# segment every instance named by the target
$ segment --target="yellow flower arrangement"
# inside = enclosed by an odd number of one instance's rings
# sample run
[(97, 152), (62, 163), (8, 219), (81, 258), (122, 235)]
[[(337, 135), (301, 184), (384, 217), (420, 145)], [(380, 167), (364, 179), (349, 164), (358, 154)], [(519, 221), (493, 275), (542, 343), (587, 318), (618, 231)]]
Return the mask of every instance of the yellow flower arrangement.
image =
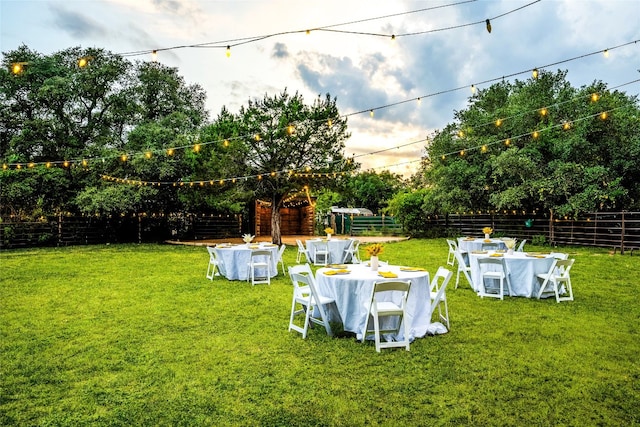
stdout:
[(364, 249), (369, 257), (373, 256), (377, 256), (382, 253), (383, 253), (384, 249), (383, 245), (379, 243), (375, 243), (368, 246)]
[(493, 229), (490, 227), (484, 227), (482, 230), (484, 234), (489, 234), (493, 233)]
[(324, 231), (327, 234), (333, 234), (334, 232), (334, 230), (332, 228), (328, 227), (329, 228), (325, 228)]

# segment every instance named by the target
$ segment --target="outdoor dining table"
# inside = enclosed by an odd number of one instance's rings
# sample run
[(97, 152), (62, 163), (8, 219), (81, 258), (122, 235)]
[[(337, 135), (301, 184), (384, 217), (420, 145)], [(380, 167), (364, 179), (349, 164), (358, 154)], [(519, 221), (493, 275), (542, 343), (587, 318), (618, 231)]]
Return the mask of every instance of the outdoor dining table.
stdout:
[(498, 244), (498, 250), (507, 250), (505, 242), (501, 239), (494, 238), (492, 239), (460, 237), (458, 240), (458, 245), (460, 252), (464, 253), (465, 252), (477, 251), (482, 250), (482, 246), (489, 243)]
[[(410, 323), (410, 340), (424, 336), (431, 322), (430, 295), (430, 283), (429, 274), (426, 270), (395, 266), (380, 266), (379, 271), (374, 271), (364, 263), (348, 265), (345, 269), (331, 268), (320, 268), (316, 274), (316, 283), (320, 294), (335, 299), (335, 307), (328, 306), (327, 315), (330, 321), (342, 321), (344, 330), (355, 333), (360, 340), (366, 326), (368, 314), (368, 307), (375, 282), (397, 280), (411, 280), (411, 286), (407, 301), (405, 321)], [(393, 272), (398, 278), (383, 278), (378, 272)], [(383, 298), (389, 298), (395, 302), (400, 303), (400, 298), (395, 295), (383, 295)], [(382, 328), (388, 322), (395, 322), (397, 319), (384, 319), (381, 323)], [(395, 338), (402, 339), (402, 328), (400, 334)], [(348, 270), (348, 273), (340, 273), (341, 270)], [(330, 274), (337, 270), (338, 274)]]
[[(277, 245), (269, 243), (253, 243), (251, 244), (238, 244), (240, 245), (225, 244), (217, 245), (214, 250), (222, 262), (219, 267), (222, 274), (229, 280), (247, 280), (249, 276), (249, 269), (248, 265), (250, 261), (252, 251), (257, 250), (268, 250), (272, 253), (271, 260), (271, 277), (276, 276), (278, 271), (277, 267), (278, 249)], [(261, 271), (257, 268), (256, 272), (260, 275), (266, 276), (266, 271)]]
[(341, 263), (343, 260), (344, 251), (348, 248), (352, 240), (348, 238), (334, 238), (330, 239), (310, 239), (306, 240), (306, 247), (313, 261), (315, 258), (315, 253), (316, 249), (320, 243), (327, 243), (329, 255), (327, 263)]
[[(496, 256), (503, 257), (505, 261), (511, 287), (513, 294), (510, 296), (532, 297), (536, 297), (540, 287), (540, 283), (537, 278), (537, 274), (547, 273), (553, 264), (554, 258), (551, 254), (547, 254), (516, 252), (512, 254), (503, 253), (497, 253), (493, 251), (473, 251), (469, 253), (469, 257), (473, 287), (476, 292), (480, 291), (481, 281), (481, 272), (478, 263), (478, 259), (483, 257)], [(505, 293), (508, 287), (505, 284)], [(492, 267), (492, 270), (499, 267)]]

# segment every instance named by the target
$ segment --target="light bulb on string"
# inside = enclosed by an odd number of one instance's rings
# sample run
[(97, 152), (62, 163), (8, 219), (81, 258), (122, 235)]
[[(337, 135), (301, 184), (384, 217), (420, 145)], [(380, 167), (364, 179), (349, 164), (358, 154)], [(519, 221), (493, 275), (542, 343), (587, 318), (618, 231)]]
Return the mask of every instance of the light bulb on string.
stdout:
[(152, 156), (152, 155), (151, 151), (147, 151), (146, 153), (145, 151), (145, 157), (146, 159), (150, 159)]
[(153, 62), (157, 62), (157, 58), (158, 54), (157, 55), (157, 50), (153, 50), (151, 54), (152, 63)]
[(605, 111), (600, 114), (600, 118), (603, 120), (606, 120), (608, 117), (608, 113)]
[(606, 58), (609, 58), (609, 49), (605, 49), (603, 52), (603, 56)]
[(226, 55), (228, 59), (231, 55), (230, 46), (229, 44), (226, 48)]
[(507, 139), (504, 141), (505, 145), (506, 146), (510, 146), (511, 142), (511, 140), (509, 139)]
[(535, 131), (532, 133), (532, 137), (535, 139), (537, 139), (538, 138), (540, 134), (539, 131)]
[(567, 121), (566, 120), (563, 124), (563, 129), (565, 130), (569, 130), (571, 127), (571, 123)]
[(491, 34), (492, 29), (491, 24), (489, 19), (486, 19), (486, 28), (489, 34), (490, 32)]
[(228, 140), (226, 138), (223, 142), (223, 146), (225, 147), (229, 147), (230, 144)]
[(495, 122), (496, 127), (500, 127), (502, 124), (502, 119), (498, 118)]
[(476, 86), (473, 84), (472, 84), (470, 89), (472, 94), (474, 94), (475, 95), (477, 90)]
[(172, 156), (173, 156), (175, 152), (173, 148), (169, 148), (167, 151), (167, 155)]
[(593, 93), (591, 96), (591, 100), (592, 102), (596, 102), (598, 101), (600, 97), (598, 93)]
[(374, 115), (374, 111), (372, 108), (370, 111), (370, 117), (372, 117), (373, 119)]
[(539, 72), (537, 68), (534, 68), (532, 71), (532, 77), (535, 79), (537, 79), (539, 75)]
[(544, 117), (545, 116), (547, 115), (548, 111), (546, 108), (542, 108), (541, 110), (540, 108), (540, 115)]

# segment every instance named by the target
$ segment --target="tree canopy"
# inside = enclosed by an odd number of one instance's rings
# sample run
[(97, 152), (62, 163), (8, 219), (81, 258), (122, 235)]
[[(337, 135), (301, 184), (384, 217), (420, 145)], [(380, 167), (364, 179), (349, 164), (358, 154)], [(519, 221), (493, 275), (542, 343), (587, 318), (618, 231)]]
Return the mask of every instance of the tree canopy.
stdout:
[(543, 209), (564, 216), (574, 216), (584, 212), (640, 208), (640, 185), (635, 177), (640, 176), (640, 114), (637, 98), (615, 90), (610, 92), (602, 81), (575, 90), (566, 80), (566, 72), (541, 72), (537, 79), (499, 83), (478, 92), (472, 97), (468, 108), (455, 114), (457, 121), (438, 132), (427, 149), (428, 156), (423, 165), (419, 182), (430, 188), (429, 203), (439, 212)]

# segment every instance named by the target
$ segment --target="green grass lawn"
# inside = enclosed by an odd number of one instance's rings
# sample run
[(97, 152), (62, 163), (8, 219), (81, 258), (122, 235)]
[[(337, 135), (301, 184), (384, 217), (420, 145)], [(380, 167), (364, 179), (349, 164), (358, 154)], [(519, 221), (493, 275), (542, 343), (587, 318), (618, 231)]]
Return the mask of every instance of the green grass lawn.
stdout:
[[(331, 338), (317, 326), (304, 341), (299, 334), (287, 331), (292, 289), (288, 279), (279, 274), (271, 286), (205, 279), (208, 256), (204, 247), (153, 245), (114, 245), (0, 252), (0, 425), (163, 425), (457, 425), (640, 425), (640, 256), (610, 255), (606, 249), (558, 248), (577, 259), (571, 273), (575, 297), (573, 303), (519, 298), (479, 299), (465, 282), (457, 289), (447, 289), (452, 327), (448, 334), (415, 340), (408, 351), (390, 348), (377, 354), (372, 343), (361, 344), (352, 338)], [(392, 263), (425, 267), (432, 273), (445, 262), (448, 249), (444, 239), (414, 240), (386, 244), (382, 258)], [(290, 247), (285, 254), (285, 263), (293, 266), (297, 249)]]

